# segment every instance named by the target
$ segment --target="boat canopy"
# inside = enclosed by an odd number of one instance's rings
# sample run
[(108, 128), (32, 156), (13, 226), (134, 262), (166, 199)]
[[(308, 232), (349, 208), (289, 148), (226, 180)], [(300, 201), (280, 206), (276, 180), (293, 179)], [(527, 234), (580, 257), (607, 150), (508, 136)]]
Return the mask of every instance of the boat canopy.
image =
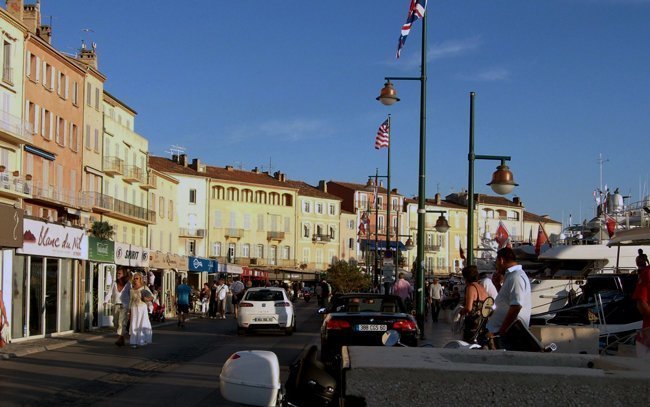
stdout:
[(650, 228), (646, 227), (637, 228), (616, 232), (614, 236), (613, 236), (606, 245), (611, 246), (642, 245), (650, 245)]

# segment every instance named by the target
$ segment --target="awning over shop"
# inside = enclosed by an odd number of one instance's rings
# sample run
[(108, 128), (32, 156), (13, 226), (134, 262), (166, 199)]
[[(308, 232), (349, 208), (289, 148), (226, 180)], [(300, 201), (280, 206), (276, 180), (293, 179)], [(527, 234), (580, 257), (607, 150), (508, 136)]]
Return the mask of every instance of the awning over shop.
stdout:
[(232, 264), (226, 263), (225, 264), (221, 264), (219, 268), (219, 272), (231, 274), (235, 274), (242, 275), (244, 271), (242, 266), (236, 264)]
[[(360, 242), (360, 246), (361, 250), (366, 250), (375, 251), (375, 240), (361, 239)], [(397, 242), (398, 241), (390, 241), (390, 248), (394, 251), (398, 246), (400, 251), (405, 251), (406, 247), (401, 241)], [(380, 240), (376, 242), (377, 244), (377, 249), (380, 251), (386, 250), (386, 240)]]
[(216, 260), (190, 256), (188, 256), (188, 270), (194, 272), (204, 272), (213, 273), (218, 270), (218, 264)]

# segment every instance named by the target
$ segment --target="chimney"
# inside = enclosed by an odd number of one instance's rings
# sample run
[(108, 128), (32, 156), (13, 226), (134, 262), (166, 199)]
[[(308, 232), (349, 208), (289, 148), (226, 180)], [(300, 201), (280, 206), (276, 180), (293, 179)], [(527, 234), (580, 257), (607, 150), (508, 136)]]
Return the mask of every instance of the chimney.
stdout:
[(441, 197), (440, 193), (436, 193), (435, 196), (435, 203), (436, 205), (440, 205), (441, 203)]
[(23, 17), (24, 1), (22, 0), (6, 0), (6, 9), (9, 13), (11, 15), (21, 22), (23, 21)]
[(379, 187), (383, 187), (383, 180), (379, 180)]
[[(22, 22), (28, 29), (31, 33), (37, 34), (41, 24), (40, 6), (38, 3), (36, 4), (23, 5), (23, 17)], [(20, 3), (24, 3), (21, 0)]]
[(285, 182), (286, 178), (286, 175), (280, 171), (276, 171), (273, 175), (275, 179), (281, 181), (281, 182)]
[(82, 47), (78, 55), (78, 60), (86, 65), (90, 66), (96, 69), (98, 68), (98, 63), (96, 51), (94, 42), (91, 49), (86, 48), (85, 44), (82, 44)]
[(327, 184), (325, 180), (319, 180), (318, 189), (326, 193), (327, 193)]
[(187, 154), (181, 154), (179, 157), (179, 164), (180, 164), (185, 167), (189, 166), (188, 165), (188, 159)]
[(224, 168), (228, 171), (234, 171), (234, 169), (232, 165), (228, 165)]
[(517, 206), (523, 206), (523, 205), (519, 197), (518, 196), (514, 196), (513, 199), (513, 203)]
[(49, 44), (51, 44), (52, 30), (51, 26), (47, 25), (42, 25), (37, 29), (37, 34), (38, 36)]
[(178, 154), (173, 154), (171, 159), (174, 163), (178, 163), (179, 162), (179, 158)]
[(252, 170), (252, 172), (256, 174), (260, 174), (261, 172), (259, 168), (258, 167), (254, 167)]
[(200, 161), (198, 158), (194, 158), (196, 159), (193, 159), (191, 165), (190, 163), (189, 167), (195, 170), (196, 171), (200, 171)]

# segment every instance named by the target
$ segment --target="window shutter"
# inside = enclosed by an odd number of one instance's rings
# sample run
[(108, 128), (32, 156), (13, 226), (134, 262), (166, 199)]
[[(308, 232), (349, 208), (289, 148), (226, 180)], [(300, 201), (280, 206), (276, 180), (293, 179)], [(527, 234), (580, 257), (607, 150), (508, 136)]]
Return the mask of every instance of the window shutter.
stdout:
[(68, 135), (67, 132), (68, 131), (67, 124), (68, 126), (67, 120), (63, 119), (63, 134), (61, 135), (62, 143), (62, 144), (65, 148), (66, 144), (66, 140)]
[(69, 96), (69, 79), (67, 75), (65, 76), (64, 77), (65, 81), (64, 82), (64, 98), (67, 100)]
[[(44, 60), (42, 64), (43, 79), (42, 84), (43, 82), (43, 86), (47, 87), (48, 86), (47, 69), (47, 64)], [(37, 68), (40, 69), (40, 66)]]
[(26, 76), (29, 77), (31, 76), (31, 52), (28, 51), (26, 57)]
[(42, 108), (41, 111), (41, 130), (40, 132), (43, 137), (47, 137), (46, 132), (46, 109)]
[(48, 137), (49, 140), (52, 140), (53, 137), (52, 137), (54, 126), (54, 116), (51, 112), (50, 114), (50, 125)]
[(34, 107), (34, 132), (35, 134), (39, 134), (40, 126), (39, 124), (40, 114), (39, 106), (35, 104)]
[(71, 149), (75, 150), (76, 148), (73, 131), (73, 124), (71, 121), (69, 124), (69, 145)]
[(35, 82), (39, 82), (40, 78), (40, 58), (38, 57), (36, 57), (35, 78)]

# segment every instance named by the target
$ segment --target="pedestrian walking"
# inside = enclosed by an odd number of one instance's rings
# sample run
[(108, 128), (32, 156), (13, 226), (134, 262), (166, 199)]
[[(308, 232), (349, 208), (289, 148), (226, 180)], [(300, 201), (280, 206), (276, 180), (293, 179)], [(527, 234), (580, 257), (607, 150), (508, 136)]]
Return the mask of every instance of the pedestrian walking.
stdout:
[(434, 277), (433, 282), (429, 287), (429, 296), (431, 300), (431, 306), (432, 322), (438, 322), (439, 315), (441, 307), (441, 302), (444, 294), (444, 290), (437, 277)]
[(401, 298), (404, 303), (406, 307), (409, 313), (413, 307), (412, 297), (413, 293), (413, 288), (409, 282), (405, 278), (403, 273), (399, 273), (398, 280), (394, 285), (393, 289), (393, 293)]
[(232, 293), (232, 301), (234, 316), (236, 320), (238, 316), (239, 303), (243, 297), (245, 291), (245, 287), (241, 280), (239, 276), (233, 276), (234, 281), (229, 288)]
[(112, 284), (104, 299), (104, 307), (108, 307), (108, 304), (112, 304), (113, 326), (115, 327), (118, 338), (115, 343), (118, 346), (123, 346), (125, 343), (125, 336), (127, 333), (127, 329), (130, 300), (130, 294), (131, 286), (129, 273), (122, 267), (118, 267), (116, 271), (116, 279)]
[(204, 318), (208, 316), (209, 306), (210, 301), (211, 293), (210, 287), (208, 283), (204, 283), (204, 285), (200, 295), (201, 307), (201, 317)]
[(153, 295), (146, 286), (143, 273), (136, 272), (133, 277), (130, 293), (130, 345), (134, 348), (152, 343), (152, 327), (149, 319), (147, 303), (153, 301)]
[(216, 319), (217, 315), (217, 280), (213, 280), (210, 286), (210, 293), (209, 304), (208, 315), (210, 319)]
[[(511, 248), (506, 247), (501, 249), (497, 252), (496, 267), (496, 273), (492, 280), (498, 288), (500, 283), (502, 283), (495, 301), (496, 309), (488, 321), (487, 328), (489, 332), (488, 337), (500, 336), (503, 341), (503, 336), (511, 325), (518, 319), (528, 328), (531, 313), (532, 303), (531, 287), (530, 282), (521, 265), (516, 262), (516, 256), (514, 252)], [(504, 344), (507, 348), (509, 344)]]
[(217, 287), (216, 293), (217, 301), (217, 311), (219, 315), (218, 318), (221, 319), (226, 319), (226, 314), (227, 296), (229, 292), (229, 288), (226, 284), (224, 279), (221, 278)]
[(462, 274), (465, 280), (466, 289), (465, 290), (465, 298), (460, 314), (465, 315), (462, 340), (466, 342), (485, 342), (481, 339), (484, 335), (484, 328), (481, 327), (481, 321), (482, 317), (481, 312), (485, 301), (489, 296), (484, 287), (478, 282), (479, 276), (478, 270), (475, 264), (462, 268)]
[(187, 284), (187, 278), (183, 278), (180, 285), (177, 286), (176, 291), (176, 303), (178, 315), (178, 319), (177, 326), (181, 327), (185, 327), (185, 320), (189, 312), (191, 289)]
[(322, 285), (321, 284), (317, 284), (315, 288), (315, 292), (317, 297), (317, 302), (319, 307), (323, 307), (322, 289)]

